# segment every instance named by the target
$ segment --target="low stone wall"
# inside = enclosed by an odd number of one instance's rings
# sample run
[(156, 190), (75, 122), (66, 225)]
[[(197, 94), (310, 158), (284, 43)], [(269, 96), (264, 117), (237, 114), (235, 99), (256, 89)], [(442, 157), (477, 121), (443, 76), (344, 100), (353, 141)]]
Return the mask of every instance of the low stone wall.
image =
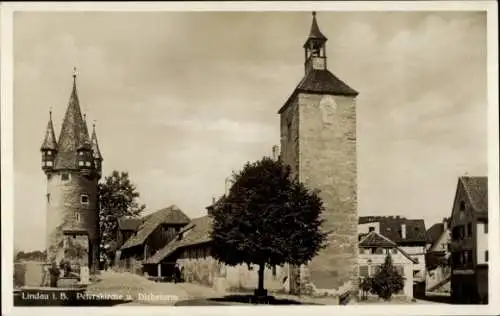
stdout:
[(26, 262), (14, 263), (14, 287), (31, 286), (41, 286), (43, 281), (44, 275), (44, 262), (34, 262), (36, 261), (31, 262)]
[[(237, 292), (252, 291), (258, 287), (258, 266), (254, 265), (249, 268), (247, 265), (240, 265), (232, 267), (221, 263), (212, 257), (188, 259), (178, 259), (179, 266), (183, 271), (183, 277), (186, 282), (197, 283), (230, 292)], [(276, 272), (273, 276), (273, 270), (266, 268), (264, 275), (264, 286), (268, 291), (273, 292), (285, 291), (285, 286), (287, 274), (287, 269), (282, 267), (276, 267)]]

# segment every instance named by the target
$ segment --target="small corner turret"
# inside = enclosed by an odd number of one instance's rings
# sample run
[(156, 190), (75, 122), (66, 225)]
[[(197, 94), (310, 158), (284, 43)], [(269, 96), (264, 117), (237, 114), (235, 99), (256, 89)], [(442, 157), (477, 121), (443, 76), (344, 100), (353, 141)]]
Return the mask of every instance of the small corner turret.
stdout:
[(54, 130), (52, 119), (52, 111), (49, 111), (49, 121), (47, 125), (45, 136), (44, 140), (40, 149), (42, 154), (42, 169), (46, 173), (50, 172), (54, 166), (54, 162), (58, 149), (58, 147)]
[(93, 125), (93, 130), (91, 138), (91, 144), (95, 169), (98, 177), (100, 179), (102, 175), (102, 163), (103, 159), (100, 151), (98, 142), (96, 134), (95, 123)]

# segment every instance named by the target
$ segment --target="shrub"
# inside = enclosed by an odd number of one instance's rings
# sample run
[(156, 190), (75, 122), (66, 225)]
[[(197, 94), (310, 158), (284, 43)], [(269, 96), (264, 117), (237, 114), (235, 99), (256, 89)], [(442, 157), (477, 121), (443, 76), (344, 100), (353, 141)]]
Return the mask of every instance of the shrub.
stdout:
[(400, 292), (404, 287), (404, 278), (397, 270), (394, 266), (390, 254), (388, 254), (385, 259), (384, 264), (379, 268), (377, 272), (371, 280), (371, 292), (377, 295), (381, 298), (385, 300), (390, 300), (393, 294)]

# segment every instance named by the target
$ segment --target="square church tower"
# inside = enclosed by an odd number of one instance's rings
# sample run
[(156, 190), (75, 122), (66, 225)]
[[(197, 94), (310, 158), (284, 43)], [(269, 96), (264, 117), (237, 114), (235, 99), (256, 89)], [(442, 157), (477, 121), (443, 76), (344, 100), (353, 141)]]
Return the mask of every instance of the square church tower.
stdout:
[(297, 293), (298, 287), (335, 290), (357, 280), (358, 237), (357, 230), (358, 219), (357, 204), (357, 165), (356, 142), (356, 110), (355, 99), (358, 93), (334, 75), (328, 70), (325, 46), (327, 39), (321, 32), (318, 26), (314, 12), (310, 33), (303, 47), (305, 51), (305, 75), (286, 102), (279, 111), (281, 128), (281, 160), (291, 167), (293, 177), (302, 182), (311, 189), (319, 190), (325, 206), (323, 230), (328, 233), (328, 245), (303, 269), (290, 268), (290, 290)]

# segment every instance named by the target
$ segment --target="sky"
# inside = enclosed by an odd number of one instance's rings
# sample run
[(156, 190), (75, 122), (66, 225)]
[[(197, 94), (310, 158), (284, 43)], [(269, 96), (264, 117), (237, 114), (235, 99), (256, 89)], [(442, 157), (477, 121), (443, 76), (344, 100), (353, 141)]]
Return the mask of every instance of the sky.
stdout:
[[(226, 177), (246, 163), (271, 154), (273, 145), (279, 144), (279, 117), (277, 113), (304, 74), (302, 45), (309, 33), (311, 12), (144, 12), (140, 13), (82, 12), (16, 12), (14, 18), (14, 241), (16, 249), (30, 250), (45, 248), (45, 206), (46, 178), (40, 167), (40, 149), (51, 108), (57, 137), (71, 92), (73, 67), (77, 67), (80, 103), (90, 125), (95, 121), (102, 154), (104, 176), (113, 170), (128, 171), (140, 194), (140, 202), (146, 204), (148, 213), (175, 203), (190, 217), (203, 216), (213, 197), (224, 193)], [(450, 215), (458, 177), (465, 174), (483, 176), (487, 171), (486, 14), (479, 12), (319, 12), (317, 16), (321, 30), (327, 37), (328, 68), (360, 93), (357, 99), (358, 159), (358, 215), (396, 215), (425, 220), (427, 228)]]

